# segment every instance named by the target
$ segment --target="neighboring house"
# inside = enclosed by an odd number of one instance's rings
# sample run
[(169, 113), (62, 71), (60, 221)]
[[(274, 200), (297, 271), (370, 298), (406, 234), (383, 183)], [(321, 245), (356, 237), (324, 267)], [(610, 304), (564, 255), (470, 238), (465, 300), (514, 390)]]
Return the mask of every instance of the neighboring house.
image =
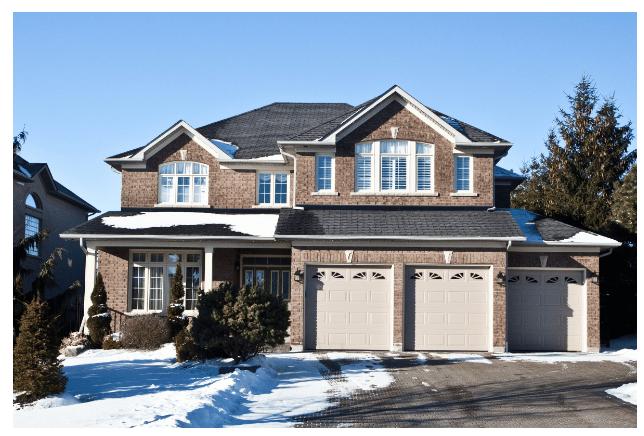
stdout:
[(86, 282), (94, 281), (94, 262), (104, 278), (110, 307), (129, 314), (164, 313), (169, 300), (169, 286), (178, 260), (185, 278), (187, 315), (193, 315), (198, 288), (210, 290), (226, 280), (239, 284), (258, 284), (288, 301), (291, 314), (290, 349), (423, 350), (503, 351), (509, 349), (599, 351), (599, 258), (620, 243), (523, 210), (508, 209), (510, 193), (524, 178), (496, 166), (514, 144), (423, 105), (396, 85), (377, 97), (361, 105), (276, 103), (195, 129), (181, 120), (146, 145), (105, 159), (122, 177), (121, 210), (104, 214), (60, 235), (87, 246)]
[(23, 238), (33, 235), (44, 229), (50, 229), (50, 234), (45, 241), (30, 248), (22, 266), (33, 271), (23, 277), (23, 288), (25, 292), (31, 291), (33, 282), (40, 270), (40, 265), (46, 261), (56, 248), (63, 248), (62, 259), (57, 258), (57, 267), (54, 273), (59, 288), (47, 289), (45, 297), (49, 298), (67, 289), (78, 279), (83, 285), (85, 274), (85, 255), (78, 244), (60, 237), (59, 233), (88, 221), (88, 216), (99, 212), (98, 210), (55, 180), (46, 163), (30, 163), (17, 154), (13, 156), (13, 245), (17, 245)]

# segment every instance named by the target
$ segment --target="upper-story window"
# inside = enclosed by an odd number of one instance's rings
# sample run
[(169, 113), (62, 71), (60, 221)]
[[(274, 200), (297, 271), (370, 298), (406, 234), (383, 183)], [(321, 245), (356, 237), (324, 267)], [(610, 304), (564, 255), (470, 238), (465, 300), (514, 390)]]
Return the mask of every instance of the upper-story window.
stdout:
[(369, 143), (355, 144), (355, 192), (393, 193), (397, 191), (402, 192), (433, 192), (433, 145), (419, 142), (392, 140), (386, 140)]
[(288, 205), (289, 180), (288, 173), (262, 172), (258, 174), (258, 196), (257, 201), (259, 205), (266, 206), (274, 206), (279, 207)]
[(334, 179), (333, 175), (334, 169), (333, 154), (318, 154), (316, 157), (316, 191), (334, 191)]
[[(42, 223), (41, 218), (27, 214), (25, 216), (25, 238), (33, 236), (41, 231)], [(41, 210), (42, 206), (38, 197), (34, 194), (29, 194), (26, 199), (25, 204), (31, 208)], [(27, 254), (35, 256), (39, 256), (39, 243), (34, 243), (27, 250)]]
[(472, 181), (472, 156), (465, 156), (455, 155), (455, 184), (457, 192), (471, 192), (473, 184)]
[(174, 204), (206, 204), (208, 199), (208, 166), (203, 164), (192, 162), (174, 162), (159, 166), (159, 203)]

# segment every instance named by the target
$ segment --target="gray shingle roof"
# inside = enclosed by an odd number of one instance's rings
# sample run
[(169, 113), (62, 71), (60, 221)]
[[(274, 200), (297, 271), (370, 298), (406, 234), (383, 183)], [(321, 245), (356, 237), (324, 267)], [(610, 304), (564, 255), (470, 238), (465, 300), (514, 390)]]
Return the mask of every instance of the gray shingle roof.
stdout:
[(275, 103), (195, 129), (209, 139), (216, 139), (231, 143), (239, 147), (234, 158), (241, 159), (256, 158), (279, 154), (277, 140), (286, 139), (300, 132), (308, 130), (333, 118), (339, 117), (352, 109), (351, 105), (343, 103)]
[(474, 142), (494, 142), (498, 141), (501, 143), (509, 143), (509, 142), (497, 136), (484, 131), (471, 125), (451, 117), (433, 109), (426, 107), (432, 112), (454, 127), (467, 137)]
[(523, 237), (521, 230), (508, 211), (488, 212), (484, 210), (367, 210), (361, 209), (339, 210), (317, 209), (315, 210), (282, 210), (276, 229), (276, 236), (372, 236), (376, 238), (380, 236), (413, 237), (421, 236), (430, 237), (509, 237)]
[(519, 174), (517, 174), (510, 170), (505, 169), (495, 164), (494, 169), (494, 177), (497, 179), (513, 179), (520, 180), (522, 181), (526, 179), (526, 177)]

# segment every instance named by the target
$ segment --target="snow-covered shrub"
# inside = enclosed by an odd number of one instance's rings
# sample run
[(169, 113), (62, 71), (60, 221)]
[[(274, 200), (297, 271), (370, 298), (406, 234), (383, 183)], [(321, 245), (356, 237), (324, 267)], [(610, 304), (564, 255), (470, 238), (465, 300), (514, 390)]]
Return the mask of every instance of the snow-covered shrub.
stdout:
[(259, 287), (246, 286), (241, 288), (228, 282), (222, 284), (216, 289), (209, 292), (200, 292), (197, 303), (198, 316), (193, 319), (191, 332), (196, 344), (207, 349), (221, 347), (228, 356), (234, 359), (236, 364), (258, 354), (266, 348), (283, 344), (290, 324), (290, 313), (283, 299)]
[(176, 269), (173, 277), (170, 291), (171, 297), (171, 301), (167, 308), (167, 320), (170, 326), (171, 331), (171, 335), (173, 338), (180, 332), (185, 329), (188, 324), (188, 317), (182, 313), (185, 311), (183, 303), (185, 295), (185, 291), (183, 285), (183, 277), (180, 263), (177, 263)]
[(111, 333), (111, 316), (107, 309), (107, 295), (102, 276), (99, 271), (91, 296), (92, 305), (88, 310), (88, 315), (87, 326), (89, 330), (89, 334), (91, 343), (94, 348), (102, 348), (103, 338)]
[(146, 350), (154, 350), (160, 348), (162, 345), (171, 341), (170, 328), (165, 317), (152, 314), (150, 315), (141, 315), (128, 317), (123, 324), (121, 334), (121, 348), (128, 348)]
[(85, 348), (90, 348), (90, 342), (89, 338), (80, 332), (71, 332), (68, 337), (63, 338), (59, 350), (60, 354), (64, 353), (65, 348), (73, 346), (82, 346)]
[(102, 349), (106, 350), (115, 349), (120, 349), (122, 348), (121, 343), (120, 341), (114, 339), (114, 335), (111, 334), (106, 336), (103, 340)]

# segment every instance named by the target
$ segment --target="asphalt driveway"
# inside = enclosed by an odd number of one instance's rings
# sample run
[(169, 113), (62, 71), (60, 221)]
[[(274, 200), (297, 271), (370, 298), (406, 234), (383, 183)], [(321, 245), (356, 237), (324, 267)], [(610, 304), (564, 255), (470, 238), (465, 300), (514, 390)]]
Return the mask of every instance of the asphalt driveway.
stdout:
[[(606, 394), (605, 390), (637, 381), (636, 363), (626, 364), (614, 362), (564, 362), (558, 363), (506, 362), (486, 353), (477, 353), (489, 360), (491, 364), (447, 360), (423, 353), (427, 360), (420, 361), (417, 353), (401, 353), (396, 356), (386, 353), (373, 353), (382, 359), (382, 364), (396, 381), (385, 388), (358, 392), (347, 398), (334, 398), (337, 405), (314, 414), (293, 418), (298, 422), (297, 427), (568, 427), (637, 427), (637, 407)], [(325, 353), (319, 353), (322, 375), (333, 384), (343, 383), (342, 367), (351, 362), (325, 359)]]

